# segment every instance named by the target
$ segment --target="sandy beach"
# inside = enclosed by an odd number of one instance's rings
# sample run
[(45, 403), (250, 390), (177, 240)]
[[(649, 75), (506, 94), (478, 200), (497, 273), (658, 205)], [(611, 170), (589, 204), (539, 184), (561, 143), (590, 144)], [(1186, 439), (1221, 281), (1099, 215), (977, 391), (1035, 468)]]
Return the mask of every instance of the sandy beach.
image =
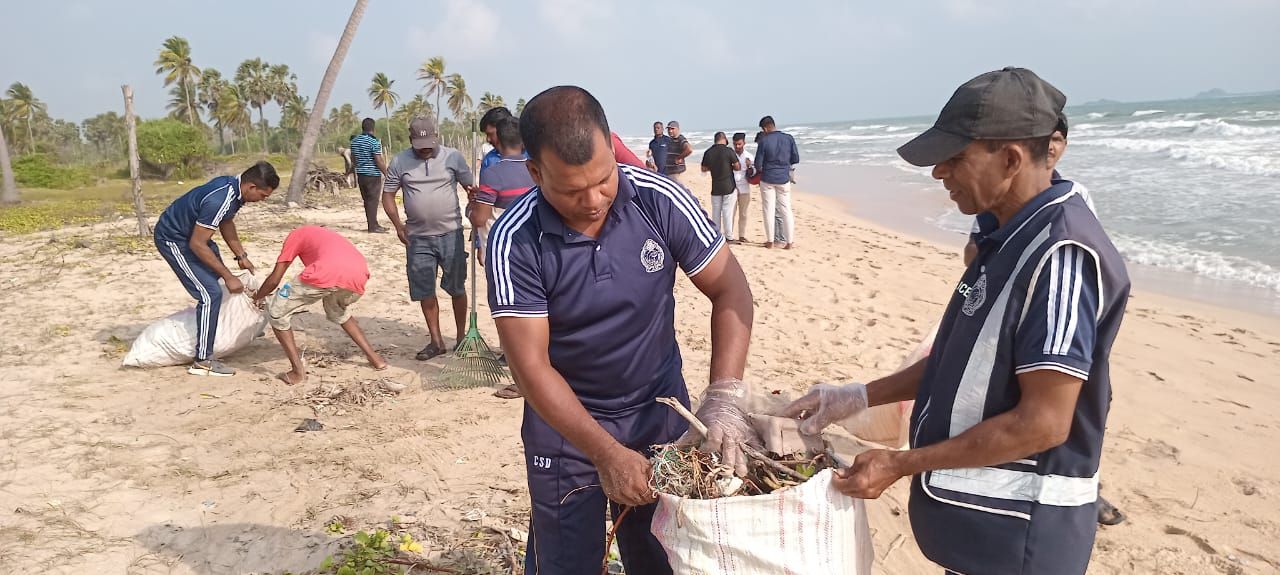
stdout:
[[(150, 242), (125, 239), (130, 221), (0, 239), (0, 562), (5, 572), (179, 574), (303, 572), (314, 568), (355, 530), (394, 524), (422, 541), (430, 564), (468, 573), (511, 573), (529, 517), (519, 433), (521, 402), (492, 398), (492, 389), (423, 390), (443, 362), (412, 359), (427, 337), (417, 306), (408, 301), (403, 249), (394, 235), (365, 235), (357, 191), (345, 189), (339, 197), (317, 199), (328, 205), (289, 212), (277, 199), (243, 209), (236, 221), (256, 264), (266, 269), (289, 230), (304, 223), (324, 224), (345, 234), (365, 253), (372, 271), (368, 292), (353, 310), (375, 346), (393, 365), (391, 372), (374, 372), (341, 330), (316, 310), (294, 322), (312, 372), (309, 383), (293, 389), (272, 378), (289, 366), (271, 334), (225, 360), (241, 372), (232, 379), (189, 378), (183, 368), (123, 369), (118, 364), (129, 343), (148, 323), (192, 304)], [(1280, 319), (1135, 290), (1112, 359), (1114, 395), (1102, 469), (1103, 493), (1128, 516), (1126, 523), (1100, 530), (1090, 573), (1280, 573), (1280, 461), (1271, 450), (1279, 443)], [(866, 381), (895, 369), (938, 319), (961, 271), (960, 248), (913, 238), (853, 217), (839, 200), (801, 193), (796, 196), (798, 250), (766, 250), (758, 245), (732, 246), (750, 279), (757, 306), (747, 378), (777, 404), (818, 382)], [(879, 574), (939, 573), (915, 547), (906, 516), (905, 480), (868, 505)], [(677, 328), (691, 390), (705, 386), (710, 349), (709, 304), (687, 280), (678, 280)], [(400, 394), (348, 394), (344, 400), (316, 400), (316, 390), (376, 388), (381, 377), (409, 386)], [(481, 331), (496, 345), (481, 281)], [(294, 432), (303, 418), (316, 418), (326, 426), (321, 432)], [(696, 174), (692, 185), (708, 207), (709, 179)], [(754, 242), (764, 238), (757, 216), (746, 234)]]

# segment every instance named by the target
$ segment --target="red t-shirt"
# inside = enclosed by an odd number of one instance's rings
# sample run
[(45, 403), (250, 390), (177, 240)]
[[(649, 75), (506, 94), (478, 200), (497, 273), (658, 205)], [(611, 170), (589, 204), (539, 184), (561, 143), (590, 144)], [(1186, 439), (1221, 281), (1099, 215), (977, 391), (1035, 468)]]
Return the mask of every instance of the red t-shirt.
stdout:
[(614, 147), (615, 159), (617, 163), (630, 165), (641, 168), (646, 168), (645, 164), (626, 146), (616, 132), (611, 132), (612, 143)]
[(321, 226), (303, 226), (292, 231), (286, 238), (276, 263), (288, 263), (299, 257), (306, 266), (298, 278), (302, 281), (318, 288), (340, 287), (362, 295), (370, 275), (365, 258), (352, 243), (340, 234)]

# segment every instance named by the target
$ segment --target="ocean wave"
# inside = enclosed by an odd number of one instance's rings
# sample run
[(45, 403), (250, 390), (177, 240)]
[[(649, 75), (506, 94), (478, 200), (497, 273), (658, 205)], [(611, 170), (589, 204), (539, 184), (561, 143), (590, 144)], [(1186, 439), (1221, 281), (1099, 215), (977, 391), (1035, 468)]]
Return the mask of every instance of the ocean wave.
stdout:
[(1090, 112), (1084, 116), (1088, 119), (1098, 119), (1103, 118), (1108, 116), (1108, 113), (1104, 112)]
[(1260, 176), (1280, 176), (1280, 160), (1273, 156), (1261, 155), (1246, 155), (1237, 150), (1215, 149), (1202, 145), (1198, 147), (1185, 141), (1149, 139), (1119, 138), (1080, 139), (1075, 143), (1090, 146), (1099, 146), (1117, 150), (1159, 154), (1177, 160), (1237, 173)]
[(1190, 273), (1216, 279), (1241, 282), (1280, 292), (1280, 269), (1249, 259), (1152, 240), (1135, 238), (1121, 234), (1114, 234), (1113, 238), (1118, 248), (1127, 261), (1144, 265)]
[(1150, 110), (1138, 110), (1132, 113), (1131, 116), (1138, 117), (1158, 114), (1165, 113), (1165, 110), (1152, 109)]
[(1119, 124), (1084, 123), (1073, 128), (1073, 135), (1134, 137), (1140, 136), (1180, 135), (1243, 137), (1280, 136), (1280, 126), (1249, 126), (1229, 122), (1216, 118), (1199, 119), (1184, 118), (1180, 119), (1143, 120)]

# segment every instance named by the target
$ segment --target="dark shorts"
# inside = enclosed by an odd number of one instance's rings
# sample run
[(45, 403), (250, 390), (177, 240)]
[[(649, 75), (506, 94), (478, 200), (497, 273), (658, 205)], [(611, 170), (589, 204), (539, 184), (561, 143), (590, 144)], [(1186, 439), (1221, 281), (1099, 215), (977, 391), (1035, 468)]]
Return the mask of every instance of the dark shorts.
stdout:
[(436, 236), (410, 236), (407, 248), (407, 272), (411, 301), (420, 301), (436, 296), (437, 269), (440, 274), (440, 287), (449, 295), (455, 297), (465, 295), (465, 284), (467, 277), (466, 259), (467, 255), (462, 228), (453, 232)]

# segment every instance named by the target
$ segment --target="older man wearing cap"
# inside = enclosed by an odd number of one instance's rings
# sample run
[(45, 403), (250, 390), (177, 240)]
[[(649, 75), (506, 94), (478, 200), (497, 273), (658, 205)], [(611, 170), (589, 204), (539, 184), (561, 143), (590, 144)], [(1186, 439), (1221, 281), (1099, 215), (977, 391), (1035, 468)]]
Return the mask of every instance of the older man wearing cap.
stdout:
[[(430, 342), (415, 357), (425, 361), (446, 351), (439, 321), (439, 305), (436, 296), (436, 277), (439, 269), (441, 288), (451, 296), (458, 341), (464, 336), (467, 311), (467, 300), (465, 290), (467, 254), (463, 237), (462, 215), (457, 190), (458, 184), (470, 191), (474, 176), (460, 152), (441, 145), (435, 119), (420, 116), (410, 122), (410, 148), (396, 155), (389, 164), (382, 197), (383, 206), (401, 242), (407, 246), (407, 270), (411, 300), (419, 302), (428, 327)], [(401, 221), (395, 197), (400, 190), (404, 193), (405, 221)]]
[(664, 174), (688, 190), (688, 185), (684, 180), (686, 169), (685, 159), (693, 153), (692, 145), (685, 136), (681, 134), (679, 122), (672, 120), (667, 125), (667, 129), (669, 140)]
[(833, 484), (853, 497), (874, 498), (902, 477), (912, 476), (909, 510), (915, 537), (925, 556), (953, 572), (993, 574), (1078, 574), (1086, 572), (1095, 536), (1099, 465), (1110, 398), (1109, 354), (1123, 317), (1130, 284), (1123, 261), (1094, 214), (1069, 182), (1053, 183), (1047, 161), (1050, 139), (1066, 99), (1062, 93), (1027, 69), (1009, 68), (981, 75), (959, 87), (932, 128), (897, 150), (911, 165), (931, 167), (963, 214), (992, 213), (998, 227), (979, 238), (978, 253), (958, 283), (940, 326), (932, 354), (922, 362), (868, 384), (818, 385), (784, 412), (804, 419), (801, 431), (814, 433), (830, 423), (843, 422), (870, 406), (915, 398), (909, 451), (866, 450)]

